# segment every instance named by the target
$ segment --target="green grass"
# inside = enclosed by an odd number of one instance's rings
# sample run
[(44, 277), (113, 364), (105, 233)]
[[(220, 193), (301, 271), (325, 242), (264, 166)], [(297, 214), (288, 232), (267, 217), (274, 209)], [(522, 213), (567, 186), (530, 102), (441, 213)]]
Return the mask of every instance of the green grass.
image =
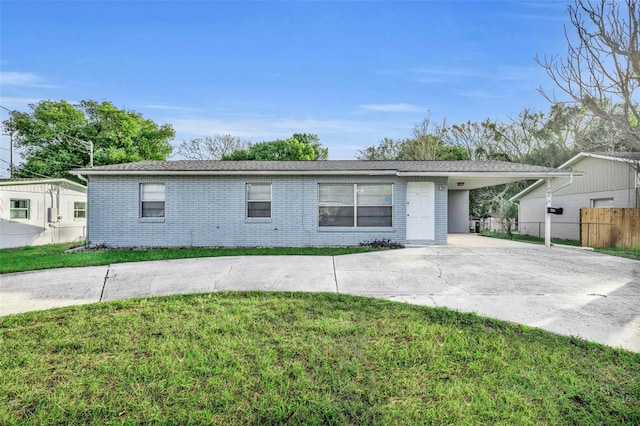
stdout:
[(329, 256), (367, 252), (377, 250), (369, 247), (302, 247), (246, 248), (180, 248), (130, 249), (90, 251), (63, 253), (71, 246), (67, 244), (61, 244), (5, 249), (0, 250), (0, 274), (25, 271), (66, 267), (75, 267), (105, 265), (115, 263), (187, 258), (206, 257), (261, 255), (324, 255)]
[[(640, 260), (640, 247), (635, 249), (621, 249), (613, 247), (611, 248), (595, 248), (594, 251), (601, 253), (615, 256), (628, 258), (636, 260)], [(544, 244), (544, 238), (526, 235), (513, 234), (512, 240), (515, 241), (525, 242), (537, 244)], [(562, 239), (556, 238), (552, 238), (551, 241), (554, 244), (573, 246), (579, 247), (581, 245), (579, 241)], [(483, 236), (502, 239), (509, 239), (508, 234), (492, 231), (482, 231), (481, 234)]]
[(600, 248), (594, 249), (595, 251), (606, 254), (622, 257), (638, 260), (640, 260), (640, 247), (633, 249), (621, 249), (613, 247), (604, 249)]
[[(536, 244), (544, 244), (544, 238), (537, 237), (528, 235), (512, 234), (512, 240), (515, 241), (531, 243)], [(494, 231), (488, 231), (486, 230), (481, 232), (482, 237), (483, 236), (502, 239), (510, 239), (509, 236), (505, 233)], [(575, 240), (571, 240), (555, 238), (552, 238), (551, 241), (554, 244), (566, 245), (571, 246), (580, 246), (580, 242)]]
[(251, 293), (217, 293), (119, 301), (0, 317), (0, 424), (218, 424), (222, 425), (313, 424), (640, 424), (640, 355), (474, 315), (379, 300), (327, 294)]

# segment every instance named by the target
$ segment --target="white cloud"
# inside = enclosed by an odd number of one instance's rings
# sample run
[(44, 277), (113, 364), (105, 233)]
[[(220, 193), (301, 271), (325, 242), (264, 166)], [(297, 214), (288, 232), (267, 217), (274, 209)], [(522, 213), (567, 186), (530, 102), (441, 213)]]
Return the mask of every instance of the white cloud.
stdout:
[(12, 110), (25, 111), (28, 109), (28, 105), (33, 104), (40, 102), (44, 98), (20, 97), (0, 97), (0, 104), (5, 108)]
[(374, 131), (385, 126), (377, 122), (338, 120), (299, 119), (277, 118), (258, 118), (247, 117), (228, 120), (202, 119), (182, 119), (178, 118), (171, 121), (176, 132), (193, 135), (230, 134), (244, 138), (249, 138), (258, 141), (289, 137), (294, 133), (307, 132), (305, 133), (327, 134), (364, 133)]
[(360, 105), (360, 108), (366, 110), (380, 112), (401, 112), (399, 113), (408, 112), (425, 112), (426, 108), (420, 106), (403, 103), (396, 103), (394, 104), (372, 104)]
[(542, 67), (495, 66), (495, 67), (479, 70), (456, 68), (419, 68), (411, 69), (416, 81), (422, 83), (440, 83), (462, 81), (468, 82), (473, 81), (477, 82), (484, 81), (493, 84), (505, 84), (512, 85), (516, 83), (537, 84), (541, 77), (543, 72)]
[(440, 68), (430, 67), (428, 68), (418, 68), (410, 69), (409, 71), (416, 74), (425, 76), (440, 77), (476, 77), (483, 76), (483, 73), (477, 71), (470, 68), (460, 68), (452, 67)]
[(459, 96), (474, 98), (487, 99), (500, 99), (509, 98), (513, 95), (502, 92), (501, 93), (497, 92), (493, 92), (482, 90), (469, 90), (471, 91), (459, 92)]
[(2, 71), (0, 74), (0, 84), (7, 86), (35, 87), (50, 88), (55, 88), (56, 86), (44, 83), (41, 77), (34, 73), (27, 73), (7, 71)]
[(184, 107), (175, 105), (153, 104), (146, 104), (141, 106), (142, 108), (168, 111), (185, 112), (203, 112), (204, 110), (198, 108)]

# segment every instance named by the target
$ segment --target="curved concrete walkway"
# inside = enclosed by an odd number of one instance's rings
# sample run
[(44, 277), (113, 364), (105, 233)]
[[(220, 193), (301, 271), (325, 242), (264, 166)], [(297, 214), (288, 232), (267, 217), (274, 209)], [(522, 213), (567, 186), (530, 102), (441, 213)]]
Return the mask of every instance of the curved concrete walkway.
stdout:
[(640, 262), (576, 249), (532, 245), (472, 236), (452, 236), (449, 247), (415, 247), (398, 250), (340, 256), (261, 256), (205, 258), (117, 264), (105, 266), (61, 269), (0, 275), (0, 315), (64, 306), (146, 296), (234, 290), (330, 292), (381, 298), (429, 306), (441, 306), (537, 327), (561, 334), (571, 335), (640, 353)]

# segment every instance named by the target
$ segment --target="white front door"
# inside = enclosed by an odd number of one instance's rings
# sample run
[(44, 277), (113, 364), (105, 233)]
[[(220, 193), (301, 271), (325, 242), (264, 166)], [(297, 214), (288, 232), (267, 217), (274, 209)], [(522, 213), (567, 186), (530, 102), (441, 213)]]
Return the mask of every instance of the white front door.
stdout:
[(407, 223), (406, 236), (407, 240), (435, 240), (435, 182), (407, 182)]

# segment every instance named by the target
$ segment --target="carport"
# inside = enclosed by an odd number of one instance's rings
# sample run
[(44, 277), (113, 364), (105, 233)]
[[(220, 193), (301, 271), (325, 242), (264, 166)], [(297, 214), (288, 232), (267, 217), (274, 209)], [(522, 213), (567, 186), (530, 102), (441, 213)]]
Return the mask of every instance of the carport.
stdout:
[(559, 171), (537, 173), (533, 171), (503, 171), (497, 170), (493, 172), (450, 173), (448, 181), (448, 231), (449, 235), (469, 232), (469, 200), (470, 190), (528, 180), (542, 180), (546, 182), (547, 193), (545, 207), (545, 247), (551, 247), (551, 219), (552, 197), (551, 184), (552, 180), (558, 177), (569, 177), (570, 179), (567, 185), (572, 183), (574, 177), (583, 176), (583, 172), (575, 171)]

